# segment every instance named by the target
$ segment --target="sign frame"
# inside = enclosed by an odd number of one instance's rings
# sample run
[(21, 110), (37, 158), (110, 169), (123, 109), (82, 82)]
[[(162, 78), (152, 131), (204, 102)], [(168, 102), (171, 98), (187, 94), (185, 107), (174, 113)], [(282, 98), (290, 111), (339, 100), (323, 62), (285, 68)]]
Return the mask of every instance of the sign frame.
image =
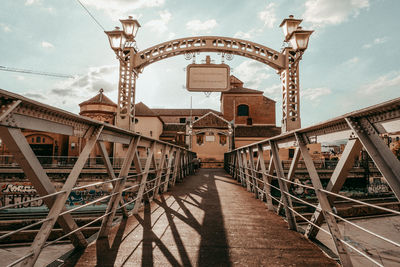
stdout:
[[(229, 65), (225, 64), (189, 64), (186, 69), (186, 90), (193, 92), (225, 92), (230, 90), (230, 69)], [(210, 79), (210, 75), (213, 75), (216, 80), (215, 83), (224, 83), (224, 86), (207, 86), (206, 84)], [(203, 74), (204, 76), (203, 80), (197, 80), (197, 86), (195, 81), (193, 80), (193, 76), (197, 74), (198, 77), (202, 73), (194, 73), (195, 70), (199, 71), (203, 70), (202, 76)], [(219, 69), (226, 69), (226, 73), (217, 74)], [(208, 74), (203, 72), (207, 70), (209, 70)], [(202, 81), (206, 85), (201, 86)]]

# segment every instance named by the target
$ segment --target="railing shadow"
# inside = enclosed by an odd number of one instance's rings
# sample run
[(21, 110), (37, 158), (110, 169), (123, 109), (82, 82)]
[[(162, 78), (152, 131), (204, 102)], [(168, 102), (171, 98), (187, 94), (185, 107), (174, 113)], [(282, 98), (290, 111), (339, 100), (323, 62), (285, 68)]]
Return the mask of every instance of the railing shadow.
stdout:
[[(186, 178), (184, 182), (174, 187), (167, 198), (162, 195), (151, 204), (145, 202), (143, 213), (134, 216), (138, 225), (135, 229), (142, 228), (142, 240), (138, 240), (139, 244), (127, 244), (128, 238), (122, 234), (125, 228), (126, 220), (120, 225), (111, 247), (108, 244), (108, 240), (97, 240), (97, 266), (112, 266), (116, 264), (118, 255), (118, 250), (123, 247), (125, 254), (130, 246), (130, 251), (120, 266), (127, 266), (138, 261), (138, 250), (140, 242), (142, 246), (141, 257), (141, 266), (156, 266), (160, 257), (160, 252), (170, 265), (175, 266), (231, 266), (221, 204), (213, 172), (203, 171), (198, 175)], [(196, 244), (187, 238), (196, 235), (201, 237)], [(162, 214), (158, 216), (153, 214), (154, 209), (161, 209)], [(138, 231), (129, 231), (129, 235), (136, 235)], [(159, 233), (160, 227), (165, 228), (162, 234)], [(182, 221), (186, 225), (190, 227), (182, 227)], [(187, 248), (185, 244), (191, 244)]]

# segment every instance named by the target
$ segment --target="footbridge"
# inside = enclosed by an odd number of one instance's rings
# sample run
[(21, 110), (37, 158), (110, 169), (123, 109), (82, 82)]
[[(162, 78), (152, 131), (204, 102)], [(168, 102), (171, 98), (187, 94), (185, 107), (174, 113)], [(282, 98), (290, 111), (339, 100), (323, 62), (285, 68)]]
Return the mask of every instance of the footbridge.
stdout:
[[(0, 207), (0, 237), (2, 261), (0, 265), (11, 266), (255, 266), (295, 265), (300, 266), (395, 266), (400, 264), (399, 200), (400, 194), (400, 162), (383, 141), (383, 136), (400, 130), (400, 98), (350, 113), (310, 127), (296, 130), (250, 145), (238, 148), (225, 154), (224, 169), (195, 169), (194, 153), (184, 148), (139, 135), (132, 132), (48, 106), (0, 89), (0, 137), (16, 160), (15, 168), (20, 169), (31, 188), (18, 194), (24, 195), (17, 202), (15, 197)], [(84, 139), (79, 157), (71, 164), (65, 179), (55, 184), (21, 132), (26, 129), (79, 137)], [(360, 197), (350, 197), (341, 191), (350, 170), (362, 150), (367, 153), (391, 189), (393, 201), (382, 203)], [(315, 142), (325, 142), (346, 139), (346, 147), (327, 184), (323, 184), (307, 146)], [(81, 180), (93, 149), (101, 151), (102, 160), (95, 164), (102, 164), (108, 178), (95, 181)], [(108, 144), (122, 144), (126, 152), (124, 160), (117, 167), (110, 159), (107, 150)], [(285, 172), (279, 151), (286, 147), (295, 148), (293, 159)], [(347, 216), (349, 209), (361, 209), (366, 214), (373, 210), (380, 216), (351, 218)], [(296, 180), (296, 167), (301, 164), (307, 168), (308, 182)], [(36, 213), (29, 213), (25, 207), (37, 206)], [(299, 194), (299, 188), (310, 193)]]

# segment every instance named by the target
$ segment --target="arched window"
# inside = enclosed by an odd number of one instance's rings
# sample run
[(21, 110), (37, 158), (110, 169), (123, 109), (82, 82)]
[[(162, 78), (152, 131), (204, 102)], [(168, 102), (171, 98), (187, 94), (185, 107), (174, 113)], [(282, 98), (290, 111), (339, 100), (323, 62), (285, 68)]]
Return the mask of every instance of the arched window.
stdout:
[(219, 138), (220, 145), (224, 146), (227, 142), (227, 136), (222, 134), (219, 134), (219, 136), (220, 140)]
[(237, 116), (249, 116), (249, 109), (248, 105), (239, 105), (237, 108)]
[(197, 134), (196, 137), (196, 141), (198, 145), (202, 145), (204, 142), (204, 133), (200, 133), (202, 134)]

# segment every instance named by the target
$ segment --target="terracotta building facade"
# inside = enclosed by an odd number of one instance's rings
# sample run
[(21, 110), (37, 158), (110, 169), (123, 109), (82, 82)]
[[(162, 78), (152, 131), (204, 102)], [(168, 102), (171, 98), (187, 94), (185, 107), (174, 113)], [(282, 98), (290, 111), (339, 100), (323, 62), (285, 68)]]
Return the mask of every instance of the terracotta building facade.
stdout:
[[(202, 161), (217, 162), (223, 161), (224, 153), (232, 149), (255, 142), (280, 134), (280, 127), (276, 127), (275, 116), (275, 101), (263, 95), (263, 91), (245, 88), (243, 82), (234, 76), (230, 76), (230, 90), (221, 93), (220, 100), (221, 111), (209, 109), (153, 109), (140, 102), (135, 105), (135, 131), (145, 136), (187, 147), (197, 154)], [(80, 138), (36, 132), (25, 132), (28, 141), (36, 154), (50, 158), (78, 156), (85, 141)], [(80, 108), (80, 115), (111, 124), (115, 124), (117, 105), (105, 95), (102, 88), (97, 95), (79, 104)], [(109, 143), (106, 145), (109, 155), (116, 157), (123, 157), (127, 149), (121, 145), (119, 147)], [(92, 158), (100, 157), (99, 151), (94, 150), (91, 155)], [(3, 147), (3, 154), (7, 152)]]

